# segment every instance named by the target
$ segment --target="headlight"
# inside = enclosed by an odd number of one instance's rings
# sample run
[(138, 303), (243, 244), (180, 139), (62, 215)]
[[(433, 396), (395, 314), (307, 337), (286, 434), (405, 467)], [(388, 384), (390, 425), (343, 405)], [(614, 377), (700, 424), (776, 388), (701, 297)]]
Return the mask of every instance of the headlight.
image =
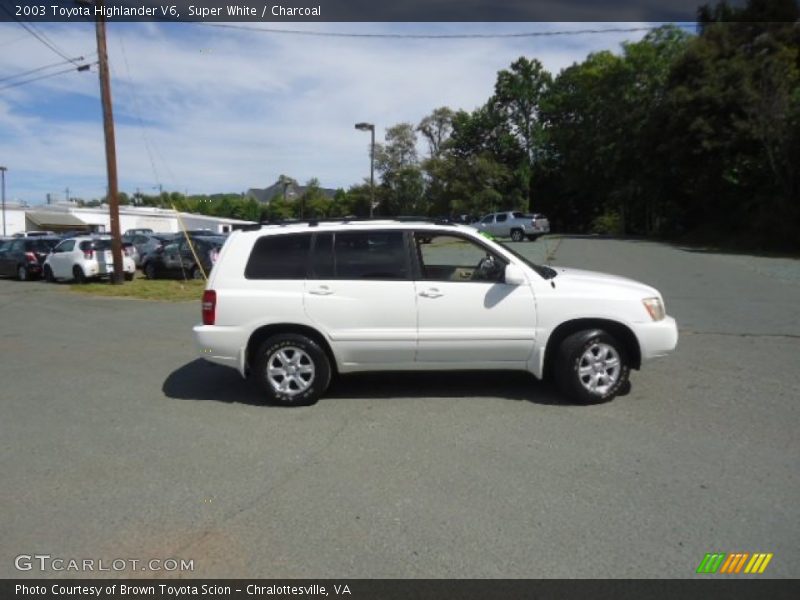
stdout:
[(653, 320), (654, 321), (662, 320), (665, 316), (665, 308), (660, 298), (647, 298), (642, 300), (643, 303), (648, 313)]

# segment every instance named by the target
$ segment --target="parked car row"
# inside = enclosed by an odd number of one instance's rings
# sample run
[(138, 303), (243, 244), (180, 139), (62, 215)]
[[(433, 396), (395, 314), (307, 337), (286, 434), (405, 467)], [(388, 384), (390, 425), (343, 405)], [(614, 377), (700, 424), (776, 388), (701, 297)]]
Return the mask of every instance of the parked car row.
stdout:
[[(57, 236), (29, 236), (0, 240), (0, 277), (15, 277), (21, 281), (42, 278), (48, 281), (75, 281), (81, 283), (94, 279), (109, 277), (113, 272), (112, 242), (110, 235), (94, 234), (81, 234), (64, 238)], [(146, 277), (150, 279), (170, 277), (201, 279), (209, 273), (226, 238), (203, 230), (199, 230), (188, 235), (191, 245), (184, 234), (126, 233), (122, 240), (123, 258), (123, 271), (126, 279), (133, 279), (137, 267), (141, 267)]]

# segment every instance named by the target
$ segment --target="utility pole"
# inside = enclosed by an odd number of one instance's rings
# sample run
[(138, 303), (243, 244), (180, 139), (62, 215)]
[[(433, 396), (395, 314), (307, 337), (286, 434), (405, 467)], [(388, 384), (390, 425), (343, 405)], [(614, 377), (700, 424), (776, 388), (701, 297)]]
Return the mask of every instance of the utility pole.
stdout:
[(106, 20), (104, 10), (104, 0), (94, 0), (95, 7), (101, 10), (99, 14), (95, 12), (98, 66), (103, 114), (108, 184), (109, 211), (112, 241), (112, 252), (114, 271), (111, 277), (111, 283), (117, 285), (123, 283), (124, 277), (123, 270), (121, 237), (119, 217), (117, 165), (116, 157), (115, 140), (107, 49), (106, 42)]
[(70, 201), (70, 194), (69, 187), (66, 187), (65, 192), (66, 199), (66, 203), (69, 203)]

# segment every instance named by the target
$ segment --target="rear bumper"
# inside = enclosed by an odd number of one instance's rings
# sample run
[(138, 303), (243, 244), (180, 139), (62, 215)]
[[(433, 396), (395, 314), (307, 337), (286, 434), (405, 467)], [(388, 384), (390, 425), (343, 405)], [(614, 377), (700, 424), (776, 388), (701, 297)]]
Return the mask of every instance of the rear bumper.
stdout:
[[(103, 263), (95, 261), (87, 261), (83, 266), (86, 277), (105, 277), (110, 276), (113, 272), (113, 264)], [(123, 272), (128, 273), (135, 273), (135, 264), (130, 257), (125, 257), (123, 260)]]
[(242, 330), (236, 327), (228, 327), (197, 325), (193, 327), (194, 339), (201, 357), (214, 363), (235, 368), (244, 377), (246, 373), (246, 343), (242, 343)]
[(676, 321), (673, 317), (666, 316), (663, 320), (647, 323), (640, 323), (635, 326), (635, 333), (639, 342), (642, 362), (655, 358), (667, 355), (674, 351), (677, 345), (679, 335)]

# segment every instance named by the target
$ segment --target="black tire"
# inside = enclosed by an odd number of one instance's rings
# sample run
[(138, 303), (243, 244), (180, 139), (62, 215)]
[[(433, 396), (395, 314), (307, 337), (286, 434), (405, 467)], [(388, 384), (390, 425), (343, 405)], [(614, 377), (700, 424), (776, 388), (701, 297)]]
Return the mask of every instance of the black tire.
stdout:
[(511, 232), (511, 237), (512, 241), (516, 242), (520, 242), (523, 241), (524, 237), (525, 237), (523, 231), (519, 229), (513, 229)]
[(125, 271), (124, 276), (125, 281), (132, 281), (134, 278), (134, 273), (130, 272), (126, 272)]
[(144, 274), (147, 279), (157, 279), (157, 271), (155, 265), (151, 262), (149, 262), (144, 264), (143, 271)]
[(49, 265), (45, 265), (44, 268), (43, 275), (46, 282), (50, 283), (54, 283), (55, 281), (54, 275), (53, 275), (51, 267)]
[[(286, 406), (307, 406), (316, 403), (328, 387), (331, 377), (331, 366), (325, 351), (313, 340), (303, 335), (291, 333), (273, 335), (260, 345), (254, 358), (252, 374), (270, 402)], [(287, 391), (281, 391), (274, 386), (267, 372), (268, 362), (281, 369), (286, 365), (279, 353), (283, 351), (290, 360), (298, 359), (297, 367), (310, 367), (314, 370), (304, 390), (297, 383), (297, 376), (293, 375)], [(272, 380), (279, 384), (287, 379), (281, 375), (273, 375)], [(298, 377), (304, 380), (302, 371)]]
[(26, 265), (19, 265), (17, 269), (17, 279), (20, 281), (26, 281), (30, 278)]
[(76, 283), (81, 284), (85, 284), (88, 280), (83, 270), (80, 266), (77, 265), (73, 267), (73, 277)]
[(192, 269), (190, 273), (190, 277), (194, 280), (200, 280), (205, 279), (205, 277), (203, 273), (197, 265), (195, 265)]
[[(594, 404), (609, 401), (627, 388), (630, 371), (630, 365), (625, 347), (612, 336), (602, 330), (597, 329), (578, 332), (564, 339), (559, 349), (555, 369), (557, 383), (561, 391), (570, 399), (581, 404)], [(597, 391), (589, 389), (593, 381)], [(616, 369), (612, 366), (615, 362), (616, 357)], [(599, 362), (592, 364), (593, 359)]]
[(527, 239), (532, 242), (537, 240), (539, 236), (534, 234), (535, 235), (527, 235)]

